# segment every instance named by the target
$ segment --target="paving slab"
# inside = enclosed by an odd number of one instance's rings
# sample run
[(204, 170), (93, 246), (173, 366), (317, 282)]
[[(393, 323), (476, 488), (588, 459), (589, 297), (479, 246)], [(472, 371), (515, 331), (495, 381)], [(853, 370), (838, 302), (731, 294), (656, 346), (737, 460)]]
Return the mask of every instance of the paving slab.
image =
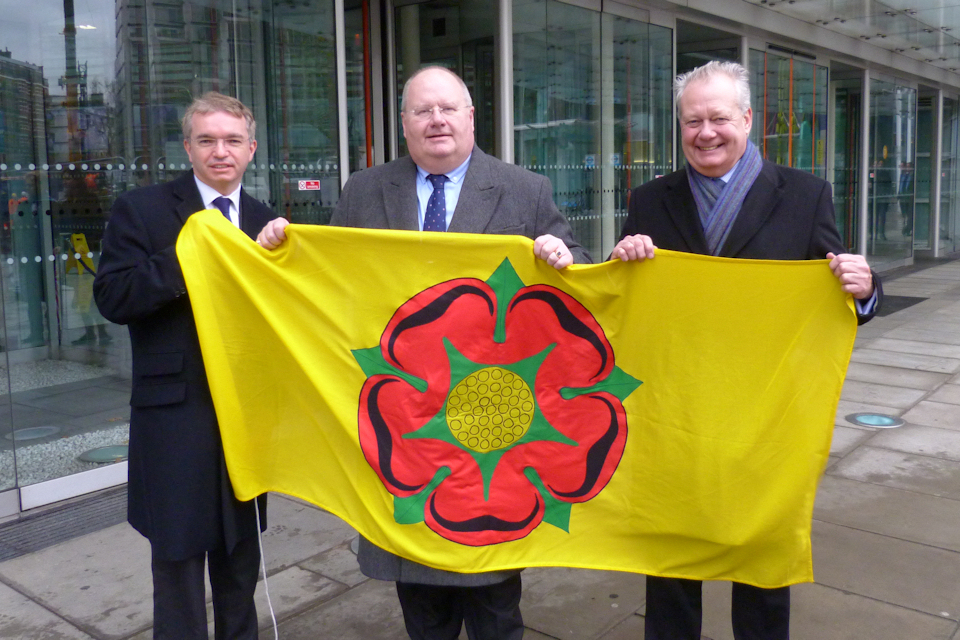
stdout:
[(814, 522), (812, 537), (815, 579), (817, 583), (884, 602), (892, 603), (936, 616), (957, 620), (960, 616), (960, 553), (822, 522)]
[(312, 505), (278, 494), (270, 494), (268, 501), (268, 527), (263, 536), (263, 545), (268, 574), (293, 565), (301, 561), (348, 542), (357, 535), (353, 529), (339, 518)]
[[(958, 625), (955, 621), (924, 613), (817, 584), (802, 584), (791, 587), (791, 640), (949, 640)], [(724, 582), (705, 582), (703, 592), (703, 637), (712, 640), (734, 640), (730, 619), (730, 585)]]
[(816, 584), (803, 584), (792, 588), (792, 611), (791, 640), (950, 640), (958, 629), (956, 621), (920, 612), (903, 607)]
[(927, 394), (925, 390), (870, 383), (853, 380), (847, 380), (844, 384), (841, 396), (842, 400), (851, 401), (900, 409), (906, 409), (912, 406)]
[(831, 455), (844, 456), (865, 440), (872, 436), (872, 431), (852, 427), (840, 426), (834, 426), (830, 452)]
[(943, 384), (950, 378), (950, 374), (916, 370), (857, 362), (850, 362), (845, 380), (853, 380), (862, 382), (882, 384), (898, 387), (904, 387), (916, 389), (932, 390)]
[(149, 542), (128, 525), (124, 523), (56, 545), (34, 553), (0, 563), (0, 579), (41, 605), (82, 629), (87, 629), (104, 638), (122, 638), (152, 625), (152, 585)]
[[(960, 359), (960, 346), (947, 344), (935, 344), (928, 342), (887, 338), (879, 338), (874, 341), (870, 349), (910, 354), (926, 355), (954, 359)], [(941, 325), (937, 330), (947, 334), (955, 334), (957, 330), (949, 330)]]
[(933, 401), (957, 405), (960, 405), (960, 385), (956, 384), (945, 384), (928, 397), (927, 399)]
[(953, 333), (946, 333), (932, 328), (924, 329), (914, 329), (909, 327), (900, 327), (892, 330), (887, 333), (885, 337), (906, 340), (928, 342), (947, 345), (960, 345), (960, 335)]
[(831, 468), (820, 481), (814, 511), (814, 519), (954, 551), (960, 551), (960, 502), (953, 500), (880, 485), (871, 484), (834, 476)]
[(615, 627), (638, 610), (644, 601), (645, 579), (642, 575), (624, 572), (596, 571), (565, 568), (533, 568), (523, 571), (523, 596), (521, 605), (525, 626), (561, 640), (576, 640), (595, 637)]
[(352, 587), (368, 579), (360, 571), (356, 556), (348, 543), (339, 547), (333, 548), (299, 563), (300, 567), (322, 575), (330, 579)]
[(955, 404), (927, 401), (922, 401), (901, 416), (909, 423), (950, 429), (960, 430), (960, 412)]
[[(611, 630), (599, 636), (598, 640), (644, 640), (645, 636), (644, 629), (644, 618), (640, 615), (632, 615), (624, 620)], [(523, 640), (528, 640), (526, 633)]]
[(6, 585), (0, 584), (0, 638), (40, 640), (90, 640), (92, 637), (24, 596)]
[(331, 601), (310, 609), (279, 625), (280, 638), (284, 640), (315, 640), (322, 639), (353, 640), (410, 640), (405, 630), (394, 583), (375, 580), (368, 580)]
[(960, 359), (897, 352), (871, 349), (859, 349), (854, 351), (851, 357), (852, 362), (883, 365), (895, 367), (951, 374), (960, 372)]
[(933, 495), (960, 500), (960, 462), (942, 458), (919, 455), (868, 446), (861, 446), (837, 464), (831, 467), (831, 475)]
[[(347, 585), (335, 582), (319, 574), (296, 567), (291, 567), (269, 577), (266, 585), (262, 579), (258, 584), (255, 597), (260, 629), (270, 629), (272, 633), (271, 604), (278, 623), (288, 619), (293, 615), (323, 602), (328, 601), (344, 592), (348, 589)], [(212, 605), (208, 604), (209, 616), (212, 621)], [(269, 590), (269, 603), (266, 597)]]
[(873, 435), (869, 441), (869, 445), (911, 453), (960, 461), (960, 431), (922, 426), (907, 425), (901, 428), (882, 430)]

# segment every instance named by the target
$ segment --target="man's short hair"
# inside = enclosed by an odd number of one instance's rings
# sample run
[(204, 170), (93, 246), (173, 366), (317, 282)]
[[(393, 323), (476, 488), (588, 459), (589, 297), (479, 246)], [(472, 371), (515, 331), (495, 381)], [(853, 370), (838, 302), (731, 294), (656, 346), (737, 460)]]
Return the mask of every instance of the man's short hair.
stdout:
[(447, 72), (457, 80), (461, 87), (463, 92), (466, 107), (472, 106), (472, 98), (467, 86), (460, 76), (451, 70), (445, 67), (437, 65), (429, 65), (419, 69), (408, 78), (404, 85), (402, 92), (401, 107), (401, 111), (405, 111), (407, 107), (407, 100), (408, 90), (411, 83), (416, 77), (425, 72), (431, 70), (439, 70)]
[(185, 112), (182, 122), (182, 131), (185, 140), (189, 140), (192, 132), (192, 117), (196, 114), (206, 114), (224, 112), (238, 118), (243, 117), (247, 123), (248, 136), (251, 142), (255, 140), (256, 124), (252, 112), (241, 102), (235, 98), (216, 92), (207, 92), (192, 102)]
[(751, 96), (748, 72), (743, 66), (735, 62), (714, 60), (676, 77), (674, 81), (674, 92), (677, 115), (680, 116), (680, 100), (687, 87), (692, 83), (706, 81), (717, 75), (724, 75), (730, 78), (734, 83), (737, 96), (737, 103), (743, 115), (751, 108)]

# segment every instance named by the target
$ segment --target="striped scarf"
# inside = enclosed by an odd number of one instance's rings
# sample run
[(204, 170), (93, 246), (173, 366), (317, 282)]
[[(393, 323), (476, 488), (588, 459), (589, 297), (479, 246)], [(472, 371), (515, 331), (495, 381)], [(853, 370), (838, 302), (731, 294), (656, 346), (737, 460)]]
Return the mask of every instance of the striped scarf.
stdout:
[(687, 163), (686, 167), (690, 186), (695, 200), (710, 254), (715, 256), (719, 254), (730, 232), (746, 196), (759, 174), (762, 167), (762, 159), (755, 145), (748, 139), (746, 149), (729, 181), (725, 186), (720, 179), (706, 177), (695, 170)]

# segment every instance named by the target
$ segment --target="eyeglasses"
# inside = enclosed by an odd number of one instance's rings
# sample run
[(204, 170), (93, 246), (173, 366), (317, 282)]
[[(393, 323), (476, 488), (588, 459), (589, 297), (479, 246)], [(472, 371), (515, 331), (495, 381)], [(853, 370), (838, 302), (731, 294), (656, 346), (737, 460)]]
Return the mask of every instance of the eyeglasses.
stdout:
[(459, 110), (471, 108), (469, 106), (459, 107), (444, 105), (437, 105), (433, 107), (424, 107), (408, 110), (408, 112), (415, 120), (424, 121), (431, 119), (434, 113), (438, 112), (441, 117), (448, 118), (454, 116)]
[(211, 149), (217, 146), (219, 142), (223, 142), (224, 146), (230, 149), (238, 149), (244, 146), (247, 142), (246, 138), (235, 137), (221, 138), (207, 137), (205, 136), (194, 139), (194, 144), (198, 147), (204, 149)]

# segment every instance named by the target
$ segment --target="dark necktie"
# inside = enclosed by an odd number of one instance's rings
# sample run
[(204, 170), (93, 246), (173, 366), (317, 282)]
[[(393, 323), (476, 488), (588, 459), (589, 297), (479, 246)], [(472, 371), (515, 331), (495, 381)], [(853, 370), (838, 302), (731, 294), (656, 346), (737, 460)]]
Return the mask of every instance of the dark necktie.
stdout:
[(230, 206), (231, 202), (230, 199), (224, 196), (219, 196), (213, 200), (213, 204), (219, 209), (228, 220), (231, 220), (230, 213)]
[(446, 175), (441, 175), (429, 174), (427, 178), (433, 185), (433, 191), (428, 200), (424, 217), (423, 231), (446, 231), (446, 206), (444, 189), (445, 184), (448, 179)]

